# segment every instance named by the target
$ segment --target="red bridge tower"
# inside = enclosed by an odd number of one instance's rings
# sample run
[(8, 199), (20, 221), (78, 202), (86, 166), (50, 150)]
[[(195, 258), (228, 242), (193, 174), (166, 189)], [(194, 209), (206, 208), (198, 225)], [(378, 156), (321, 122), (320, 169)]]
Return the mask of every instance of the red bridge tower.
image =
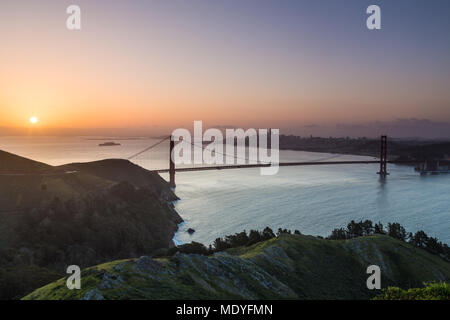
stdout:
[(176, 184), (175, 183), (175, 164), (173, 160), (173, 155), (172, 155), (174, 148), (174, 141), (172, 135), (170, 138), (170, 142), (169, 161), (169, 169), (170, 183), (169, 181), (170, 187), (175, 188)]
[(382, 177), (386, 177), (387, 174), (388, 176), (387, 167), (387, 136), (382, 134), (381, 139), (380, 162), (380, 171), (377, 173)]

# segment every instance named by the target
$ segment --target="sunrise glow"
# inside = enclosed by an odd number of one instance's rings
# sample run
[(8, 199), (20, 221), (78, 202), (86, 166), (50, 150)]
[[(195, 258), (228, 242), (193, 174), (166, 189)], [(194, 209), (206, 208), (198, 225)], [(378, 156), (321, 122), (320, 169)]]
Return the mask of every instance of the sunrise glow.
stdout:
[(39, 121), (37, 117), (33, 116), (34, 117), (30, 117), (29, 121), (31, 124), (35, 124), (39, 122), (37, 121)]

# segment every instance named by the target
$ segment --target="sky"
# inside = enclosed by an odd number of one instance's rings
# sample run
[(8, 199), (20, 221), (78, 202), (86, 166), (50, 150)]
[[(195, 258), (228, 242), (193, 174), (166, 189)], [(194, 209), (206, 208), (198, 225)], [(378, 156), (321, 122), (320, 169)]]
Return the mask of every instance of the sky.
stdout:
[[(103, 129), (122, 128), (124, 132), (166, 131), (170, 128), (191, 127), (194, 120), (202, 120), (206, 126), (229, 126), (263, 128), (280, 128), (281, 133), (331, 135), (358, 135), (361, 128), (367, 128), (367, 135), (378, 133), (380, 127), (406, 125), (409, 129), (400, 135), (450, 136), (450, 1), (446, 0), (345, 0), (305, 0), (151, 0), (133, 1), (43, 0), (39, 1), (1, 0), (0, 7), (0, 128), (5, 132), (33, 126), (44, 132), (99, 132)], [(66, 27), (66, 7), (75, 3), (81, 7), (82, 31), (69, 31)], [(368, 30), (366, 26), (366, 7), (375, 3), (381, 7), (382, 30)], [(417, 134), (414, 123), (426, 123), (425, 129)], [(28, 119), (33, 116), (39, 117), (39, 123), (31, 124)]]

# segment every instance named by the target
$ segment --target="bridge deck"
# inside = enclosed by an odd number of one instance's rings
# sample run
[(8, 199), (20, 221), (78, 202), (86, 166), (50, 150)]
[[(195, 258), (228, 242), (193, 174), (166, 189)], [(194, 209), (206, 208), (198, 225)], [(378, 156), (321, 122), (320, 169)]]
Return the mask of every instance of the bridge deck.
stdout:
[[(250, 168), (269, 167), (271, 164), (244, 164), (242, 165), (226, 165), (216, 166), (194, 167), (187, 167), (175, 168), (176, 173), (177, 172), (202, 171), (214, 170), (237, 169)], [(381, 162), (378, 160), (371, 160), (367, 161), (341, 161), (319, 162), (285, 162), (279, 163), (279, 167), (292, 166), (301, 166), (324, 165), (339, 165), (362, 164), (378, 164)], [(388, 163), (393, 164), (399, 164), (418, 163), (418, 161), (387, 161)], [(169, 172), (169, 169), (159, 169), (157, 170), (151, 170), (159, 173), (165, 173)]]

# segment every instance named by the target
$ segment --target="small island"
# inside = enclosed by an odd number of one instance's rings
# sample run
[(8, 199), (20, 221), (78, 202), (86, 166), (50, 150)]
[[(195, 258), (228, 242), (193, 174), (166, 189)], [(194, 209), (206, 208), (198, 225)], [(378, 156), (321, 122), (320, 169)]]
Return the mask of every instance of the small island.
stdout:
[(117, 146), (121, 145), (120, 143), (112, 142), (106, 142), (104, 143), (100, 143), (99, 145), (100, 147), (107, 146)]

